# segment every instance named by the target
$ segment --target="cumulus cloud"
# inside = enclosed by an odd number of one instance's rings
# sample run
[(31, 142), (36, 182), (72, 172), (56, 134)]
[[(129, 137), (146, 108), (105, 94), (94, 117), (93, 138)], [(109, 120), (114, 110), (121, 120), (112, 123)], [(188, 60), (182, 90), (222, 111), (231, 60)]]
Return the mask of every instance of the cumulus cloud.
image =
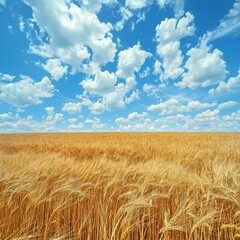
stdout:
[(121, 16), (122, 14), (122, 19), (116, 23), (115, 28), (116, 31), (121, 31), (123, 29), (125, 22), (133, 16), (132, 12), (127, 9), (128, 8), (121, 7), (120, 10)]
[(154, 72), (153, 73), (157, 75), (162, 73), (162, 63), (158, 60), (156, 60), (154, 64)]
[(95, 12), (99, 12), (102, 6), (101, 7), (102, 3), (101, 5), (101, 0), (82, 0), (82, 4), (83, 8), (90, 12), (95, 13)]
[[(95, 13), (89, 12), (86, 8), (86, 3), (90, 4), (88, 9), (91, 7), (98, 6), (100, 1), (84, 1), (85, 6), (79, 7), (72, 2), (70, 4), (63, 0), (42, 1), (40, 0), (25, 0), (23, 1), (32, 8), (34, 18), (43, 32), (47, 32), (49, 36), (49, 44), (53, 53), (60, 58), (63, 62), (71, 65), (73, 73), (82, 69), (81, 68), (82, 61), (89, 58), (90, 54), (86, 46), (92, 49), (93, 55), (93, 60), (101, 64), (108, 62), (113, 61), (116, 50), (116, 44), (112, 42), (109, 33), (112, 28), (112, 24), (100, 22)], [(43, 43), (40, 47), (32, 45), (32, 49), (36, 52), (46, 54), (46, 51), (40, 51), (42, 46), (47, 43)], [(49, 14), (49, 9), (51, 9), (51, 14)]]
[[(100, 114), (104, 112), (105, 111), (116, 111), (124, 108), (126, 104), (128, 104), (138, 99), (138, 94), (139, 94), (138, 90), (130, 92), (135, 88), (136, 84), (135, 77), (130, 77), (128, 78), (127, 78), (125, 83), (119, 83), (115, 86), (114, 86), (113, 90), (107, 93), (107, 92), (103, 90), (104, 94), (103, 95), (101, 91), (102, 97), (97, 100), (96, 102), (92, 102), (89, 98), (83, 95), (78, 95), (77, 98), (78, 98), (82, 101), (82, 105), (88, 107), (92, 114)], [(127, 95), (129, 92), (131, 96), (127, 97)]]
[(162, 89), (166, 87), (167, 86), (163, 83), (162, 83), (158, 85), (156, 85), (145, 83), (143, 86), (143, 90), (146, 94), (147, 93), (148, 96), (151, 96), (157, 98), (161, 97), (157, 94), (161, 89)]
[(175, 0), (174, 13), (175, 11), (175, 18), (179, 18), (183, 16), (184, 14), (184, 0)]
[(67, 120), (69, 121), (68, 122), (73, 124), (74, 123), (75, 123), (79, 120), (75, 118), (71, 118)]
[(216, 117), (217, 115), (218, 117), (219, 111), (220, 110), (216, 109), (212, 111), (210, 111), (209, 109), (207, 110), (206, 111), (201, 113), (197, 115), (196, 115), (195, 119), (198, 119), (200, 121), (204, 121), (209, 120), (207, 121), (214, 120)]
[(97, 114), (95, 115), (102, 114), (106, 109), (106, 107), (102, 102), (98, 101), (94, 103), (90, 102), (92, 103), (88, 105), (89, 109), (90, 110), (92, 114)]
[[(238, 125), (239, 127), (240, 119), (240, 110), (239, 110), (236, 112), (231, 113), (231, 115), (226, 115), (222, 117), (222, 119), (228, 122), (236, 122)], [(238, 127), (238, 131), (240, 130)]]
[(219, 93), (231, 91), (233, 92), (235, 91), (239, 91), (240, 89), (240, 70), (239, 68), (238, 74), (239, 75), (235, 77), (231, 77), (227, 82), (221, 81), (216, 89), (213, 89), (215, 88), (209, 90), (209, 94)]
[(111, 41), (113, 40), (109, 37), (107, 37), (107, 38), (95, 40), (93, 42), (92, 49), (94, 53), (93, 57), (93, 61), (104, 64), (110, 61), (111, 62), (113, 62), (116, 51), (116, 44)]
[(218, 131), (222, 129), (221, 125), (220, 124), (219, 112), (221, 112), (217, 109), (216, 109), (212, 111), (208, 109), (204, 112), (197, 114), (194, 118), (187, 120), (185, 124), (184, 123), (184, 128), (187, 129), (201, 131)]
[(81, 112), (82, 108), (82, 104), (78, 102), (79, 103), (67, 102), (69, 103), (65, 103), (62, 109), (62, 111), (68, 112), (70, 114), (79, 114)]
[(43, 68), (51, 74), (52, 78), (56, 80), (57, 81), (62, 78), (64, 74), (67, 74), (67, 70), (68, 68), (67, 66), (63, 67), (62, 64), (61, 60), (59, 59), (49, 59), (44, 66), (44, 64), (42, 64)]
[(183, 88), (188, 87), (192, 89), (199, 87), (205, 87), (216, 84), (224, 80), (227, 74), (226, 66), (226, 62), (222, 58), (223, 54), (219, 49), (215, 49), (211, 52), (211, 47), (207, 44), (209, 39), (205, 35), (201, 40), (200, 44), (193, 48), (189, 50), (187, 54), (189, 57), (184, 67), (189, 71), (184, 73), (182, 81), (177, 83), (176, 86)]
[(211, 34), (211, 39), (214, 40), (230, 34), (239, 34), (240, 24), (240, 0), (236, 0), (234, 4), (232, 9), (229, 12), (220, 22), (220, 23), (216, 29)]
[(107, 124), (103, 123), (102, 122), (99, 118), (95, 117), (94, 119), (89, 119), (89, 118), (86, 120), (85, 121), (86, 124), (91, 124), (93, 129), (96, 130), (101, 130), (105, 128), (107, 126), (105, 125)]
[(201, 103), (198, 101), (189, 101), (186, 106), (182, 104), (176, 99), (172, 98), (165, 102), (162, 102), (156, 105), (150, 105), (152, 106), (148, 107), (148, 111), (154, 111), (161, 110), (161, 114), (160, 115), (172, 114), (184, 112), (189, 112), (198, 111), (202, 109), (213, 107), (214, 107), (218, 104), (216, 103)]
[(124, 101), (123, 96), (122, 96), (116, 91), (113, 92), (107, 95), (103, 98), (103, 104), (105, 105), (106, 109), (110, 111), (114, 111), (122, 109), (126, 106), (125, 105)]
[(102, 4), (112, 5), (113, 4), (117, 3), (117, 0), (82, 0), (82, 7), (88, 11), (94, 13), (96, 13), (100, 11), (101, 10)]
[(145, 78), (150, 74), (150, 70), (152, 70), (148, 67), (146, 67), (146, 69), (141, 73), (139, 75), (140, 78)]
[[(51, 46), (45, 43), (43, 43), (40, 45), (35, 45), (32, 43), (30, 43), (29, 50), (29, 52), (34, 54), (39, 55), (45, 58), (50, 58), (54, 56), (54, 51), (51, 47)], [(90, 56), (89, 54), (88, 57)], [(82, 58), (81, 61), (82, 63)]]
[(87, 80), (82, 81), (81, 85), (82, 85), (84, 89), (91, 93), (91, 94), (104, 95), (113, 91), (114, 89), (114, 87), (117, 81), (117, 78), (115, 74), (114, 73), (110, 73), (107, 70), (103, 72), (99, 70), (98, 69), (95, 75), (94, 80), (90, 79), (85, 79)]
[(44, 132), (55, 131), (53, 132), (62, 131), (57, 126), (63, 123), (64, 123), (64, 121), (63, 114), (59, 113), (54, 114), (56, 115), (48, 116), (43, 118), (42, 121), (37, 121), (32, 118), (34, 117), (30, 115), (26, 116), (28, 117), (22, 118), (17, 114), (11, 118), (11, 119), (4, 122), (0, 123), (0, 132), (3, 133), (16, 133), (35, 132), (33, 133), (40, 132)]
[(144, 63), (147, 57), (151, 57), (153, 55), (150, 53), (140, 49), (141, 47), (139, 43), (138, 44), (126, 50), (121, 51), (118, 56), (118, 68), (117, 73), (116, 73), (118, 77), (125, 78), (131, 77), (135, 74), (134, 73), (139, 71), (141, 67)]
[(217, 109), (211, 110), (207, 109), (206, 111), (200, 113), (195, 116), (179, 114), (172, 115), (161, 117), (153, 121), (148, 115), (139, 113), (135, 113), (131, 114), (134, 118), (132, 122), (129, 117), (125, 118), (118, 118), (114, 121), (118, 124), (118, 131), (169, 131), (202, 131), (229, 131), (230, 129), (234, 131), (240, 131), (240, 110), (229, 115), (225, 115), (220, 118), (219, 114), (221, 110)]
[(185, 122), (189, 119), (191, 118), (188, 114), (187, 116), (182, 114), (181, 114), (177, 113), (179, 114), (164, 117), (158, 118), (156, 121), (155, 119), (155, 123), (173, 124), (176, 124), (180, 122)]
[(0, 121), (4, 121), (8, 119), (11, 119), (13, 117), (11, 112), (7, 113), (4, 113), (0, 114)]
[(149, 115), (145, 112), (141, 113), (135, 112), (131, 113), (130, 113), (127, 118), (118, 118), (114, 121), (118, 124), (127, 123), (134, 123), (140, 121), (141, 121), (147, 117)]
[(147, 0), (126, 0), (125, 5), (126, 3), (126, 6), (130, 8), (135, 10), (136, 9), (140, 9), (146, 6), (147, 2)]
[(137, 90), (132, 92), (130, 96), (131, 97), (126, 98), (125, 101), (127, 104), (128, 104), (137, 100), (140, 99), (140, 95), (139, 97), (140, 91), (138, 89)]
[(37, 105), (43, 103), (42, 99), (45, 98), (49, 98), (53, 96), (54, 88), (54, 87), (48, 77), (44, 77), (40, 82), (35, 82), (34, 80), (27, 76), (21, 76), (21, 80), (17, 82), (5, 84), (0, 84), (0, 100), (2, 100), (16, 107), (26, 107), (30, 105)]
[(84, 126), (84, 124), (80, 122), (79, 124), (71, 124), (67, 127), (71, 130), (74, 131), (75, 130), (76, 131), (83, 128)]
[(0, 80), (5, 81), (11, 81), (16, 77), (8, 74), (4, 74), (0, 73)]
[(46, 107), (45, 109), (48, 115), (50, 116), (54, 115), (54, 107)]
[[(162, 67), (164, 68), (164, 72), (161, 76), (161, 80), (175, 79), (181, 75), (185, 71), (181, 66), (183, 61), (182, 52), (180, 49), (180, 39), (184, 38), (184, 37), (193, 35), (195, 30), (193, 22), (194, 18), (188, 11), (185, 16), (178, 20), (174, 18), (168, 19), (167, 18), (159, 24), (156, 28), (156, 38), (158, 43), (157, 50), (158, 55), (163, 59)], [(160, 72), (161, 65), (160, 67), (158, 62), (156, 67), (158, 67), (157, 71)]]
[(149, 131), (153, 131), (155, 130), (155, 126), (154, 125), (148, 117), (148, 114), (145, 112), (141, 113), (135, 112), (128, 114), (127, 118), (117, 118), (115, 121), (117, 124), (119, 128), (118, 127), (118, 131), (145, 131), (143, 132)]
[(184, 0), (158, 0), (158, 3), (161, 8), (165, 8), (168, 5), (174, 8), (175, 16), (175, 18), (178, 18), (184, 15)]
[(237, 105), (239, 104), (235, 101), (229, 101), (227, 102), (226, 102), (219, 104), (217, 109), (219, 110), (231, 108), (236, 106)]

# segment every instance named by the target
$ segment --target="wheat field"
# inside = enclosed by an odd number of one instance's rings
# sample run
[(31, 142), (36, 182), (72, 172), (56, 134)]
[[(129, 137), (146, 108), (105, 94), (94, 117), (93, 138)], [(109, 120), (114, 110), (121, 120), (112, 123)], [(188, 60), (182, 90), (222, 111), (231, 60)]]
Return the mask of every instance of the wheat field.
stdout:
[(240, 133), (62, 133), (54, 134), (0, 134), (0, 239), (8, 240), (13, 239), (84, 239), (88, 240), (149, 239), (187, 239), (191, 240), (206, 239), (240, 239)]

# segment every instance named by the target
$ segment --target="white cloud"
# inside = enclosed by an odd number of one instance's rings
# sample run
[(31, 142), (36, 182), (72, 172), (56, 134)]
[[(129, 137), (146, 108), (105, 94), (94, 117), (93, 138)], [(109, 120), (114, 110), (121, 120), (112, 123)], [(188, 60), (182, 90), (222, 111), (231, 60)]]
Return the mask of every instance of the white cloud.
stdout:
[(99, 12), (102, 6), (101, 1), (102, 0), (82, 0), (82, 4), (83, 8), (90, 12), (95, 13), (95, 12)]
[(35, 132), (33, 133), (40, 132), (47, 132), (52, 131), (56, 132), (61, 130), (57, 128), (57, 125), (64, 123), (64, 121), (63, 114), (58, 113), (50, 117), (48, 116), (41, 121), (34, 121), (33, 116), (29, 115), (25, 118), (21, 118), (18, 114), (10, 120), (2, 123), (0, 123), (0, 132), (3, 133), (16, 133)]
[(22, 80), (18, 81), (19, 82), (4, 84), (0, 84), (0, 99), (16, 107), (26, 107), (30, 105), (37, 105), (43, 103), (42, 98), (49, 98), (53, 96), (54, 88), (54, 87), (48, 77), (44, 77), (40, 82), (36, 82), (32, 79), (29, 77), (25, 76), (21, 76)]
[(212, 111), (210, 111), (209, 109), (197, 115), (196, 116), (195, 118), (187, 120), (184, 126), (184, 128), (188, 130), (207, 131), (217, 131), (222, 130), (221, 123), (219, 116), (219, 113), (220, 111), (216, 109)]
[(88, 59), (90, 56), (87, 47), (78, 44), (74, 46), (70, 46), (67, 48), (59, 48), (56, 50), (57, 54), (63, 62), (68, 64), (71, 65), (72, 68), (70, 74), (74, 74), (78, 71), (80, 71), (82, 66), (82, 61), (83, 63), (84, 59)]
[(227, 102), (226, 102), (219, 104), (217, 109), (219, 110), (231, 108), (239, 104), (235, 101), (229, 101)]
[(155, 123), (159, 123), (172, 124), (176, 124), (180, 122), (185, 122), (192, 117), (188, 116), (190, 115), (186, 116), (182, 114), (177, 114), (175, 115), (168, 116), (166, 117), (162, 117), (156, 120), (155, 119)]
[(13, 117), (11, 112), (7, 113), (4, 113), (0, 114), (0, 121), (5, 121), (7, 119), (11, 119)]
[(174, 9), (175, 14), (175, 18), (178, 18), (184, 15), (184, 0), (158, 0), (158, 3), (161, 8), (165, 8), (167, 6), (165, 5), (169, 5), (173, 7)]
[(104, 95), (113, 91), (114, 89), (114, 85), (116, 84), (117, 80), (117, 78), (115, 74), (113, 73), (109, 73), (107, 70), (103, 72), (99, 70), (98, 70), (95, 75), (95, 76), (94, 80), (90, 79), (87, 79), (81, 82), (81, 84), (85, 90), (86, 90), (92, 94), (103, 95)]
[[(232, 122), (235, 121), (236, 121), (239, 126), (240, 120), (240, 110), (236, 111), (238, 112), (234, 112), (230, 115), (226, 115), (222, 117), (223, 120)], [(239, 128), (238, 130), (240, 130)]]
[(118, 131), (145, 131), (143, 132), (152, 131), (165, 131), (169, 132), (184, 131), (201, 131), (199, 132), (208, 131), (240, 131), (240, 110), (231, 114), (232, 115), (226, 115), (221, 118), (219, 116), (220, 111), (217, 109), (210, 111), (209, 109), (205, 111), (198, 114), (194, 117), (187, 115), (179, 114), (163, 117), (153, 120), (145, 114), (135, 113), (128, 115), (133, 117), (133, 121), (130, 120), (129, 117), (125, 118), (118, 118), (114, 121), (118, 124)]
[(225, 17), (220, 22), (219, 26), (212, 32), (211, 33), (211, 39), (214, 40), (230, 34), (239, 34), (240, 24), (240, 0), (236, 0), (233, 6), (233, 7)]
[(202, 120), (206, 121), (206, 119), (210, 120), (214, 118), (215, 120), (215, 117), (219, 114), (219, 110), (215, 109), (216, 110), (210, 111), (209, 109), (207, 110), (206, 111), (199, 114), (194, 118), (200, 120), (198, 121)]
[(0, 73), (0, 80), (5, 81), (11, 81), (16, 77), (8, 74), (4, 74)]
[[(53, 57), (54, 53), (54, 51), (51, 47), (51, 46), (45, 43), (42, 43), (44, 44), (38, 46), (33, 44), (34, 43), (30, 43), (29, 50), (29, 52), (34, 54), (39, 55), (45, 58), (48, 58)], [(82, 63), (82, 60), (81, 61)]]
[(150, 74), (150, 70), (152, 70), (148, 67), (146, 67), (146, 69), (141, 73), (139, 75), (140, 78), (144, 78), (148, 76)]
[[(135, 77), (130, 77), (126, 79), (126, 83), (118, 83), (111, 92), (102, 94), (102, 98), (99, 98), (96, 102), (92, 102), (90, 99), (83, 95), (77, 96), (81, 101), (82, 99), (82, 105), (87, 106), (91, 112), (91, 113), (96, 114), (100, 114), (104, 112), (105, 111), (114, 111), (122, 109), (125, 107), (125, 104), (128, 104), (137, 99), (139, 94), (137, 90), (131, 92), (131, 90), (135, 88), (136, 84)], [(126, 97), (126, 96), (130, 91), (130, 97)]]
[[(109, 33), (113, 26), (109, 23), (100, 22), (96, 14), (88, 11), (83, 7), (81, 8), (74, 4), (63, 0), (42, 1), (40, 0), (25, 0), (23, 1), (33, 9), (33, 17), (37, 22), (42, 32), (47, 32), (49, 36), (49, 44), (52, 52), (64, 62), (70, 64), (72, 67), (72, 73), (74, 73), (81, 70), (82, 61), (89, 58), (90, 54), (86, 46), (91, 47), (93, 54), (93, 60), (98, 62), (100, 65), (110, 61), (113, 61), (116, 50), (116, 44), (112, 42)], [(32, 44), (31, 49), (36, 53), (42, 54), (46, 57), (46, 51), (44, 51), (47, 47), (43, 44), (39, 46)], [(95, 1), (88, 2), (91, 6), (96, 5)], [(49, 14), (49, 9), (51, 9), (51, 14)]]
[(98, 102), (92, 103), (88, 106), (90, 111), (91, 111), (92, 114), (102, 114), (106, 109), (105, 105), (101, 102), (97, 101)]
[(80, 129), (84, 127), (84, 124), (82, 123), (78, 123), (80, 124), (72, 124), (67, 127), (71, 130), (76, 130)]
[(105, 105), (106, 109), (107, 110), (112, 111), (119, 110), (125, 107), (125, 103), (130, 103), (129, 100), (129, 98), (125, 98), (126, 94), (136, 87), (136, 82), (135, 77), (130, 77), (126, 79), (126, 83), (125, 84), (121, 83), (118, 84), (113, 92), (103, 97), (103, 104)]
[(70, 114), (78, 114), (80, 113), (82, 109), (82, 105), (81, 103), (77, 103), (69, 102), (70, 103), (65, 103), (62, 109), (62, 111), (68, 112)]
[(213, 107), (214, 107), (218, 104), (216, 103), (201, 103), (198, 101), (189, 101), (186, 106), (182, 104), (176, 99), (172, 98), (165, 102), (162, 102), (156, 105), (150, 105), (152, 106), (148, 107), (148, 111), (152, 111), (161, 110), (161, 114), (160, 115), (172, 114), (184, 112), (189, 112), (198, 111), (202, 109)]
[(134, 72), (138, 72), (145, 61), (147, 57), (151, 57), (153, 55), (150, 53), (140, 49), (141, 47), (139, 43), (138, 44), (126, 50), (121, 51), (119, 54), (118, 67), (117, 76), (123, 78), (132, 77), (134, 74)]
[(123, 28), (126, 21), (133, 16), (132, 12), (127, 9), (128, 8), (121, 7), (120, 12), (122, 16), (122, 19), (116, 23), (115, 28), (116, 31), (121, 31)]
[(145, 112), (141, 113), (135, 112), (128, 114), (127, 118), (118, 118), (114, 121), (117, 123), (118, 127), (118, 131), (142, 131), (144, 132), (149, 131), (153, 131), (155, 130), (155, 126), (148, 117), (148, 114)]
[(50, 116), (54, 115), (54, 107), (46, 107), (45, 109), (48, 115)]
[(153, 73), (157, 75), (162, 73), (162, 63), (160, 61), (156, 60), (154, 66), (154, 72)]
[(164, 68), (164, 74), (161, 75), (161, 80), (175, 79), (181, 75), (184, 71), (184, 69), (180, 67), (183, 61), (182, 52), (180, 49), (180, 39), (184, 38), (184, 37), (193, 35), (195, 30), (193, 22), (194, 18), (188, 11), (185, 16), (178, 20), (174, 18), (170, 19), (166, 19), (159, 24), (156, 28), (156, 37), (158, 42), (157, 51), (158, 55), (163, 59), (162, 67)]
[(25, 110), (21, 108), (17, 108), (16, 111), (17, 113), (21, 113), (26, 111)]
[(139, 99), (140, 99), (140, 95), (139, 97), (140, 91), (138, 89), (137, 90), (132, 92), (129, 98), (126, 98), (125, 101), (127, 104), (131, 103)]
[(137, 24), (142, 21), (145, 21), (146, 15), (145, 11), (141, 12), (138, 12), (137, 16), (136, 14), (137, 20), (138, 21), (132, 21), (131, 24), (131, 30), (132, 32), (135, 28), (136, 24)]
[(157, 0), (159, 5), (161, 8), (165, 8), (165, 6), (169, 4), (173, 4), (175, 0)]
[(105, 96), (104, 95), (103, 102), (107, 110), (112, 111), (114, 111), (122, 109), (125, 107), (125, 104), (122, 96), (116, 91), (115, 91), (111, 93)]
[(184, 14), (184, 0), (176, 0), (175, 3), (174, 10), (176, 19), (177, 18), (179, 18), (183, 16)]
[(62, 64), (61, 60), (59, 59), (49, 59), (44, 66), (44, 64), (42, 64), (43, 68), (51, 74), (52, 78), (56, 80), (57, 81), (62, 78), (64, 74), (67, 74), (67, 70), (68, 68), (67, 66), (63, 67)]
[(205, 35), (201, 40), (199, 45), (189, 50), (187, 54), (189, 57), (184, 67), (189, 71), (185, 73), (184, 72), (182, 81), (177, 83), (176, 86), (183, 88), (188, 87), (192, 89), (199, 87), (205, 87), (216, 84), (224, 80), (226, 76), (227, 72), (226, 67), (226, 62), (222, 58), (223, 53), (219, 49), (214, 49), (211, 53), (211, 46), (207, 46), (208, 40)]
[(124, 118), (118, 118), (114, 121), (118, 124), (129, 123), (133, 123), (141, 121), (147, 117), (149, 115), (145, 112), (141, 113), (135, 112), (131, 113), (130, 113), (126, 119)]
[(126, 3), (126, 6), (132, 9), (139, 9), (145, 7), (147, 3), (147, 0), (126, 0), (125, 5)]
[(97, 130), (101, 130), (105, 128), (106, 126), (106, 124), (101, 122), (101, 120), (99, 118), (95, 117), (94, 120), (90, 119), (85, 120), (86, 125), (87, 124), (91, 124), (93, 129)]
[(19, 28), (21, 32), (24, 32), (25, 25), (23, 21), (23, 17), (21, 15), (19, 18)]
[[(135, 117), (136, 115), (136, 119), (134, 120), (133, 121), (128, 118), (117, 118), (115, 121), (118, 125), (119, 126), (118, 131), (124, 132), (133, 131), (147, 132), (148, 131), (156, 131), (155, 124), (148, 118), (145, 117), (148, 116), (144, 114), (146, 113), (139, 114), (141, 113), (133, 113), (128, 115), (132, 115)], [(157, 130), (159, 130), (158, 128)]]
[(157, 98), (161, 97), (157, 94), (160, 90), (161, 89), (166, 87), (167, 86), (163, 83), (160, 84), (156, 86), (156, 85), (145, 83), (143, 87), (143, 91), (147, 93), (148, 96), (152, 96), (156, 98)]
[(115, 61), (114, 60), (115, 55), (116, 51), (116, 44), (111, 41), (113, 40), (109, 37), (107, 37), (107, 38), (95, 40), (93, 42), (92, 49), (94, 53), (93, 58), (93, 59), (95, 62), (104, 64), (110, 61), (111, 62)]
[(69, 121), (67, 122), (71, 123), (75, 123), (79, 120), (75, 118), (71, 118), (67, 120)]
[(4, 6), (6, 6), (6, 0), (0, 0), (0, 4)]
[(240, 70), (239, 68), (238, 75), (237, 77), (231, 77), (227, 82), (221, 81), (216, 89), (211, 89), (209, 90), (209, 94), (220, 93), (230, 91), (239, 91), (240, 89)]
[(82, 7), (88, 11), (94, 13), (96, 13), (100, 11), (102, 6), (102, 4), (112, 5), (118, 2), (116, 1), (118, 0), (82, 0)]
[(103, 3), (111, 6), (112, 5), (116, 4), (119, 2), (116, 0), (101, 0), (102, 2)]
[(141, 12), (143, 13), (139, 12), (137, 15), (137, 20), (136, 24), (142, 21), (145, 21), (146, 16), (145, 12)]

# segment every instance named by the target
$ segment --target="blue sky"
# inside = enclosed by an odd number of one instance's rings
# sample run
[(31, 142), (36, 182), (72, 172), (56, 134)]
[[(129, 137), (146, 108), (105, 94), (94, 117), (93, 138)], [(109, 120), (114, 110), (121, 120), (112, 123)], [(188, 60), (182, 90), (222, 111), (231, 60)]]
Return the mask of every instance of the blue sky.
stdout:
[(127, 0), (123, 1), (111, 0), (0, 0), (0, 133), (27, 132), (70, 132), (103, 131), (240, 131), (240, 14), (240, 0), (213, 0), (209, 1), (195, 0)]

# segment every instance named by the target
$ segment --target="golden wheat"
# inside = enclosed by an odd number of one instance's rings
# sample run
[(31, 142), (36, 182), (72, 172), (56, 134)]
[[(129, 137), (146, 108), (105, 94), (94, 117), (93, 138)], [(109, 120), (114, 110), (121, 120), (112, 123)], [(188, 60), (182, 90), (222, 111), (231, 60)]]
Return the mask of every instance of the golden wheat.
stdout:
[(0, 135), (0, 239), (75, 239), (98, 240), (138, 239), (142, 240), (159, 239), (171, 240), (176, 239), (240, 239), (240, 133), (81, 133), (65, 133), (63, 134), (18, 134)]

